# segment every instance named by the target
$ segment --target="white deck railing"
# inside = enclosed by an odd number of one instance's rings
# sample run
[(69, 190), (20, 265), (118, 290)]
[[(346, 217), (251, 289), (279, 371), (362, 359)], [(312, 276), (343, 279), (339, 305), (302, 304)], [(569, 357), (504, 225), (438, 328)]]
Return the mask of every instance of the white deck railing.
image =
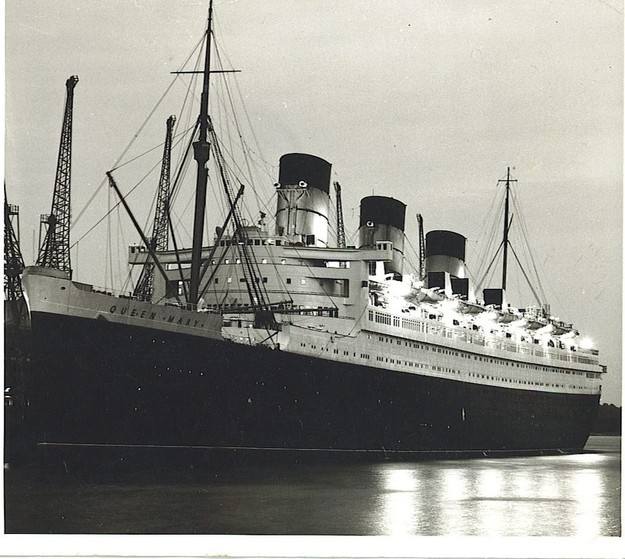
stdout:
[(432, 335), (455, 342), (462, 342), (492, 349), (561, 361), (584, 364), (598, 365), (598, 358), (581, 350), (576, 351), (553, 349), (523, 342), (514, 342), (494, 337), (486, 337), (482, 333), (459, 327), (449, 327), (437, 322), (405, 317), (378, 310), (368, 309), (367, 320), (372, 323), (379, 324), (396, 329), (410, 330), (419, 333)]

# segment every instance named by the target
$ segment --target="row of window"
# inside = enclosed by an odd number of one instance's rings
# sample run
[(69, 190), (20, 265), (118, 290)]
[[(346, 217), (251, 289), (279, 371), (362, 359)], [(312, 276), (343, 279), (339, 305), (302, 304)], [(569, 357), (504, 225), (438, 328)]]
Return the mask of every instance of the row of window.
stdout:
[[(541, 366), (530, 364), (511, 361), (503, 359), (479, 356), (471, 353), (460, 351), (452, 350), (435, 346), (430, 347), (426, 344), (421, 344), (417, 342), (408, 341), (385, 336), (378, 336), (378, 341), (392, 344), (403, 345), (407, 347), (440, 353), (448, 355), (457, 356), (468, 359), (472, 359), (507, 366), (546, 372), (553, 372), (583, 376), (584, 372), (572, 370)], [(597, 375), (589, 378), (599, 378), (599, 373), (588, 373), (585, 375)], [(371, 340), (371, 334), (367, 337)]]
[[(275, 244), (275, 246), (281, 246), (283, 243), (283, 241), (279, 239), (274, 240), (270, 239), (263, 239), (256, 238), (252, 239), (247, 239), (246, 244), (250, 246), (262, 246)], [(229, 239), (227, 240), (222, 240), (219, 242), (219, 246), (235, 246), (239, 243), (230, 241)]]
[[(517, 379), (472, 372), (467, 372), (468, 377), (504, 382), (511, 384), (539, 386), (561, 388), (566, 388), (583, 389), (583, 386), (575, 385), (568, 385), (556, 383), (546, 383), (521, 379)], [(402, 365), (414, 368), (423, 369), (430, 369), (434, 371), (453, 374), (461, 375), (462, 371), (452, 368), (440, 366), (429, 366), (428, 364), (405, 360), (380, 356), (376, 356), (376, 361), (393, 365)], [(370, 354), (360, 353), (360, 359), (370, 360)], [(345, 357), (350, 355), (349, 351), (343, 350), (342, 353)], [(334, 348), (333, 353), (338, 355), (341, 350)], [(299, 347), (307, 347), (306, 342), (301, 342)], [(316, 345), (311, 344), (309, 349), (317, 349)], [(327, 347), (320, 349), (327, 351), (329, 351)], [(356, 358), (356, 352), (351, 353)]]
[[(365, 353), (360, 353), (360, 359), (370, 359), (370, 355)], [(310, 344), (309, 348), (315, 350), (319, 348), (314, 344)], [(344, 350), (341, 352), (345, 356), (349, 356), (351, 352)], [(333, 354), (337, 355), (340, 353), (339, 349), (335, 348), (333, 350)], [(329, 348), (327, 346), (319, 349), (323, 351), (329, 352)], [(307, 344), (304, 342), (300, 342), (300, 347), (307, 347)], [(356, 357), (356, 352), (353, 352), (353, 357)]]
[[(212, 280), (213, 285), (217, 285), (220, 283), (219, 279), (221, 278), (217, 277)], [(305, 278), (300, 278), (300, 285), (304, 285), (307, 283)], [(225, 282), (229, 284), (232, 283), (232, 277), (227, 277)], [(243, 277), (239, 278), (239, 283), (245, 283), (247, 280)], [(292, 278), (286, 278), (286, 284), (292, 284)], [(262, 277), (262, 283), (267, 283), (268, 279), (267, 277)], [(258, 283), (260, 282), (260, 278), (256, 277), (256, 282)], [(208, 282), (209, 284), (212, 282)]]
[(481, 374), (477, 373), (469, 372), (468, 374), (470, 377), (479, 378), (490, 380), (494, 380), (509, 383), (528, 385), (541, 386), (548, 387), (567, 388), (583, 389), (584, 387), (576, 385), (567, 385), (555, 383), (550, 383), (536, 382), (527, 380), (517, 379), (513, 379), (505, 377), (494, 376)]
[[(241, 264), (241, 259), (237, 257), (232, 262), (231, 258), (226, 258), (222, 261), (224, 265), (237, 264)], [(179, 265), (175, 264), (168, 264), (168, 269), (177, 269)], [(263, 258), (260, 260), (260, 264), (268, 264), (269, 262), (267, 258)], [(286, 264), (286, 260), (287, 259), (283, 258), (279, 260), (282, 265)], [(217, 260), (212, 258), (211, 263), (213, 265), (217, 265)], [(190, 267), (190, 264), (184, 265), (183, 263), (182, 268)]]

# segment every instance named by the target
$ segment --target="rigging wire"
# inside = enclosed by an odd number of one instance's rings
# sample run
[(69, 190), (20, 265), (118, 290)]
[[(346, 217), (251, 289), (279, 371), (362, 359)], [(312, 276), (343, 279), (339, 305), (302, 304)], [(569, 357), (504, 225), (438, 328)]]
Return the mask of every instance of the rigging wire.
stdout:
[[(153, 217), (154, 208), (156, 204), (159, 193), (157, 188), (153, 193), (151, 204), (149, 209), (146, 215), (143, 226), (143, 231), (148, 231), (148, 228), (151, 221), (153, 221)], [(188, 128), (178, 135), (183, 136), (187, 134), (191, 128)], [(132, 266), (129, 266), (129, 274), (132, 274)], [(165, 142), (164, 142), (159, 145), (163, 146)], [(173, 145), (176, 145), (180, 142), (177, 142)], [(162, 165), (162, 156), (160, 162)], [(178, 140), (182, 141), (182, 137)], [(176, 135), (173, 137), (177, 137)], [(140, 269), (143, 267), (139, 267)], [(171, 191), (170, 194), (171, 197)]]
[[(171, 187), (169, 207), (172, 207), (178, 196), (178, 194), (181, 190), (181, 184), (186, 173), (191, 160), (190, 155), (193, 142), (199, 126), (199, 118), (195, 124), (194, 131), (189, 135), (189, 140), (183, 154), (182, 160), (175, 170), (175, 176), (173, 184)], [(191, 195), (193, 196), (194, 192), (192, 190)]]
[(468, 274), (471, 279), (472, 283), (476, 284), (477, 286), (476, 277), (476, 276), (466, 262), (465, 263), (465, 269), (468, 273)]
[(529, 286), (540, 307), (542, 307), (542, 303), (540, 298), (536, 292), (519, 259), (516, 253), (516, 252), (512, 246), (510, 246), (511, 250)]
[[(113, 164), (113, 167), (116, 167), (130, 149), (149, 121), (171, 89), (178, 78), (178, 74), (176, 74), (154, 106), (142, 123), (120, 155)], [(103, 186), (107, 183), (107, 179), (105, 178), (100, 183), (94, 192), (73, 221), (71, 228), (72, 230), (91, 204), (96, 196), (100, 191)], [(198, 42), (181, 67), (184, 67), (188, 61), (193, 55), (199, 46), (203, 43), (204, 35), (203, 35), (202, 39)]]
[[(483, 271), (486, 267), (487, 259), (492, 252), (497, 238), (497, 229), (500, 224), (500, 217), (503, 213), (503, 209), (505, 198), (496, 194), (493, 198), (490, 208), (483, 221), (484, 225), (481, 230), (486, 232), (486, 243), (484, 246), (481, 235), (477, 239), (477, 244), (481, 246), (477, 259), (478, 265), (476, 272), (476, 277), (482, 277), (482, 282), (485, 278), (487, 272)], [(494, 204), (498, 200), (497, 206)]]
[[(222, 77), (222, 81), (230, 107), (232, 112), (232, 116), (236, 130), (238, 138), (240, 142), (244, 160), (248, 173), (250, 186), (255, 196), (257, 205), (260, 209), (261, 204), (264, 204), (257, 190), (248, 155), (241, 127), (238, 120), (233, 98), (229, 86), (228, 79), (224, 74)], [(217, 43), (215, 43), (215, 50), (219, 64), (223, 69), (223, 65), (221, 57), (221, 51)]]
[[(241, 150), (246, 168), (245, 172), (237, 161), (234, 152), (231, 141), (229, 141), (230, 149), (225, 148), (222, 140), (221, 145), (222, 150), (228, 157), (228, 165), (234, 173), (232, 166), (236, 168), (244, 180), (237, 177), (240, 182), (244, 182), (250, 186), (254, 194), (258, 210), (262, 207), (265, 211), (266, 216), (270, 216), (270, 220), (275, 220), (274, 212), (268, 207), (268, 201), (262, 196), (259, 193), (249, 159), (249, 149), (244, 138), (228, 83), (228, 78), (224, 75), (222, 79), (223, 85), (223, 89), (225, 90), (237, 135), (241, 145)], [(216, 52), (219, 63), (223, 68), (221, 54), (216, 44)], [(251, 217), (252, 213), (248, 208), (248, 213)], [(224, 112), (227, 113), (224, 107)], [(246, 204), (244, 199), (244, 205)]]
[(105, 288), (109, 287), (108, 286), (107, 279), (107, 264), (110, 275), (111, 285), (111, 290), (113, 287), (113, 267), (112, 256), (111, 235), (111, 231), (110, 224), (111, 219), (110, 215), (111, 211), (111, 193), (110, 189), (107, 189), (107, 203), (108, 207), (107, 218), (107, 242), (105, 258)]
[[(476, 288), (479, 291), (485, 280), (488, 274), (496, 260), (500, 252), (503, 247), (503, 240), (499, 246), (488, 266), (486, 270), (481, 278), (478, 282)], [(492, 278), (492, 273), (490, 278)]]
[(414, 247), (411, 241), (409, 236), (404, 233), (404, 237), (412, 251), (415, 258), (414, 262), (406, 255), (407, 251), (404, 251), (404, 258), (409, 264), (413, 271), (413, 275), (417, 275), (418, 266), (415, 265), (415, 262), (419, 262), (419, 253)]
[[(528, 227), (515, 191), (510, 189), (513, 210), (517, 216), (517, 221), (520, 225), (515, 229), (519, 232), (518, 236), (522, 252), (528, 256), (527, 260), (531, 263), (538, 285), (538, 292), (534, 287), (527, 272), (523, 266), (522, 262), (511, 241), (509, 239), (509, 246), (522, 273), (533, 295), (541, 306), (546, 297), (538, 270), (529, 241)], [(478, 291), (485, 282), (490, 283), (495, 271), (494, 265), (503, 247), (503, 242), (499, 244), (498, 248), (484, 271), (485, 257), (491, 252), (496, 236), (496, 230), (500, 221), (498, 217), (502, 212), (502, 207), (505, 201), (505, 196), (500, 197), (496, 195), (492, 201), (484, 223), (490, 223), (490, 227), (483, 226), (482, 231), (488, 231), (487, 243), (480, 252), (478, 261), (480, 262), (476, 275), (480, 278), (476, 286)], [(495, 199), (499, 199), (499, 203), (496, 205), (497, 209), (494, 213), (496, 219), (489, 219), (495, 206)]]
[[(522, 228), (521, 217), (519, 214), (517, 221), (518, 225), (514, 231), (514, 247), (516, 248), (519, 260), (525, 264), (528, 277), (529, 278), (531, 273), (532, 280), (534, 283), (534, 288), (537, 284), (537, 277), (531, 267), (531, 252), (525, 241), (525, 237)], [(521, 285), (525, 288), (525, 282)]]
[(522, 236), (526, 247), (529, 254), (534, 273), (538, 284), (538, 287), (544, 301), (547, 301), (546, 293), (541, 280), (541, 274), (539, 274), (535, 259), (529, 241), (529, 235), (526, 221), (519, 204), (517, 197), (513, 191), (512, 201), (517, 213), (520, 217), (521, 229)]
[[(106, 219), (111, 212), (118, 208), (121, 202), (117, 201), (114, 206), (91, 227), (76, 241), (70, 246), (74, 248), (74, 245), (82, 240), (94, 230), (98, 226)], [(141, 178), (128, 192), (125, 197), (128, 198), (150, 175), (161, 164), (161, 160), (159, 159)], [(181, 140), (182, 137), (180, 137), (177, 143)]]
[(118, 242), (114, 244), (116, 249), (117, 255), (117, 275), (120, 286), (121, 284), (121, 268), (120, 263), (121, 261), (120, 256), (119, 243), (121, 227), (121, 215), (120, 208), (121, 207), (117, 206), (117, 218), (118, 238)]
[(186, 227), (182, 218), (185, 214), (189, 208), (194, 199), (194, 194), (192, 191), (189, 195), (188, 201), (184, 207), (180, 216), (176, 213), (173, 207), (170, 207), (170, 213), (176, 218), (175, 229), (181, 228), (186, 235), (189, 241), (191, 239), (191, 235)]
[[(123, 164), (119, 164), (122, 159), (152, 116), (177, 79), (178, 73), (171, 82), (159, 100), (132, 139), (118, 158), (113, 169), (118, 169), (158, 148), (164, 144), (162, 143)], [(118, 201), (113, 208), (109, 207), (107, 213), (83, 234), (76, 242), (72, 244), (72, 247), (83, 239), (88, 235), (101, 223), (104, 218), (108, 217), (115, 208), (119, 206), (120, 202)], [(161, 164), (162, 157), (155, 164), (125, 196), (128, 196)], [(105, 182), (106, 184), (106, 179), (104, 179), (78, 216), (74, 222), (74, 226), (78, 220), (93, 200), (95, 196)], [(172, 148), (176, 147), (184, 137), (192, 128), (196, 128), (197, 125), (188, 128), (181, 133), (174, 135), (179, 139), (173, 144)], [(197, 44), (182, 66), (183, 67), (192, 56), (199, 46), (203, 43), (205, 34), (203, 34), (202, 38)], [(183, 109), (187, 99), (186, 95), (183, 104)], [(111, 269), (111, 280), (112, 278), (112, 267)]]
[[(221, 150), (228, 156), (227, 160), (224, 156), (223, 161), (224, 165), (228, 168), (229, 173), (240, 183), (246, 183), (251, 179), (240, 166), (237, 162), (233, 154), (224, 149), (222, 141), (220, 142)], [(242, 204), (242, 205), (248, 218), (252, 224), (254, 222), (254, 217), (244, 198)], [(274, 216), (272, 211), (266, 202), (260, 199), (262, 206), (267, 212), (264, 212), (266, 216)], [(277, 195), (275, 190), (269, 200), (270, 202)], [(275, 222), (275, 217), (271, 220)], [(251, 190), (255, 191), (253, 186)], [(257, 202), (259, 199), (257, 195)]]
[[(502, 203), (504, 199), (500, 199), (498, 194), (499, 190), (497, 189), (494, 196), (491, 197), (490, 204), (485, 214), (485, 218), (481, 222), (481, 226), (476, 236), (476, 239), (480, 239), (486, 231), (486, 227), (490, 227), (491, 223), (489, 217), (493, 212), (496, 202)], [(496, 212), (497, 215), (500, 212)]]
[[(142, 153), (110, 169), (110, 172), (113, 172), (122, 168), (132, 163), (154, 151), (164, 146), (165, 142), (163, 141)], [(179, 136), (183, 136), (187, 134), (194, 126), (190, 126), (181, 132), (173, 134), (173, 138), (178, 138)]]
[[(262, 154), (262, 150), (260, 144), (256, 135), (255, 130), (244, 100), (244, 97), (241, 91), (238, 78), (235, 73), (233, 77), (235, 88), (236, 88), (239, 100), (247, 121), (248, 127), (257, 149), (257, 153), (250, 147), (242, 136), (240, 140), (244, 143), (249, 154), (253, 154), (258, 156), (264, 165), (258, 164), (258, 167), (266, 173), (270, 181), (273, 181), (275, 173), (269, 173), (268, 169), (276, 170), (276, 166), (268, 163)], [(231, 67), (232, 63), (225, 51), (224, 53), (224, 58)], [(215, 41), (216, 49), (218, 48), (219, 43)]]
[[(193, 113), (193, 100), (196, 99), (196, 93), (198, 80), (196, 78), (196, 74), (193, 74), (192, 77), (186, 85), (185, 95), (183, 101), (180, 111), (181, 119), (176, 124), (176, 131), (181, 123), (184, 113), (186, 107), (187, 109), (187, 113), (185, 125), (185, 128), (190, 126), (191, 119), (196, 120), (195, 115)], [(193, 67), (193, 71), (196, 72), (200, 65), (202, 58), (202, 48), (200, 48)], [(178, 168), (186, 156), (186, 152), (180, 152), (176, 167)], [(187, 82), (183, 74), (180, 79), (183, 83)], [(205, 39), (205, 34), (203, 34), (202, 41), (203, 46)]]

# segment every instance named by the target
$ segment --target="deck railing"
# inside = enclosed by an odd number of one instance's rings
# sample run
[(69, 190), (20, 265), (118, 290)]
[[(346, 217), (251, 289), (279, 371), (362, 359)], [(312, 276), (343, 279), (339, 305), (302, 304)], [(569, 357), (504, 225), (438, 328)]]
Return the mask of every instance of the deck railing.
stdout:
[(569, 350), (550, 349), (540, 346), (523, 342), (513, 342), (503, 339), (487, 336), (482, 333), (459, 327), (449, 327), (437, 322), (404, 317), (373, 309), (369, 309), (367, 315), (368, 321), (393, 328), (411, 330), (415, 332), (437, 336), (449, 340), (500, 350), (532, 356), (568, 362), (597, 365), (598, 360), (593, 353), (582, 354), (583, 349), (573, 352)]
[[(142, 297), (134, 295), (132, 292), (113, 289), (112, 288), (96, 286), (91, 284), (87, 284), (75, 281), (72, 281), (75, 287), (81, 290), (108, 296), (114, 298), (149, 303), (151, 302)], [(161, 303), (165, 306), (171, 306), (192, 311), (212, 312), (212, 309), (206, 308), (198, 309), (198, 306), (185, 302), (178, 303), (174, 301), (168, 301)]]

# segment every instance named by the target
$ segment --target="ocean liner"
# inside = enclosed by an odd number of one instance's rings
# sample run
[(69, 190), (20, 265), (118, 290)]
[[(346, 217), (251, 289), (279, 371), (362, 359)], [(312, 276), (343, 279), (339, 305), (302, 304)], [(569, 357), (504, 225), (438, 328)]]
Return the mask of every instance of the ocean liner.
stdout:
[[(421, 236), (419, 269), (409, 274), (404, 253), (405, 204), (389, 196), (369, 196), (361, 200), (357, 244), (347, 247), (341, 218), (335, 236), (330, 225), (331, 164), (318, 156), (292, 152), (281, 157), (275, 191), (275, 226), (267, 227), (265, 213), (255, 224), (243, 218), (241, 201), (244, 189), (224, 154), (207, 109), (211, 68), (211, 4), (205, 41), (202, 96), (199, 117), (186, 153), (197, 162), (193, 247), (178, 248), (169, 217), (169, 202), (176, 184), (169, 181), (172, 118), (168, 121), (154, 231), (149, 239), (132, 217), (143, 243), (129, 248), (128, 263), (142, 272), (135, 290), (124, 294), (73, 280), (70, 263), (54, 257), (69, 240), (61, 227), (51, 225), (39, 265), (25, 267), (22, 280), (32, 325), (34, 364), (28, 390), (37, 441), (47, 445), (96, 445), (198, 447), (217, 449), (280, 449), (395, 453), (422, 451), (575, 451), (584, 447), (597, 410), (604, 371), (596, 350), (586, 348), (573, 326), (552, 318), (546, 306), (518, 309), (506, 302), (506, 263), (509, 231), (508, 198), (512, 181), (508, 170), (504, 224), (502, 287), (477, 292), (465, 266), (465, 236), (453, 231), (435, 230)], [(217, 172), (228, 212), (209, 246), (203, 244), (208, 165)], [(131, 217), (132, 213), (111, 171), (107, 178)]]

